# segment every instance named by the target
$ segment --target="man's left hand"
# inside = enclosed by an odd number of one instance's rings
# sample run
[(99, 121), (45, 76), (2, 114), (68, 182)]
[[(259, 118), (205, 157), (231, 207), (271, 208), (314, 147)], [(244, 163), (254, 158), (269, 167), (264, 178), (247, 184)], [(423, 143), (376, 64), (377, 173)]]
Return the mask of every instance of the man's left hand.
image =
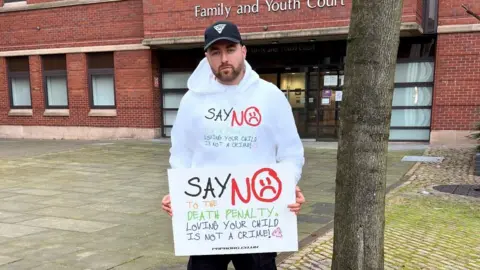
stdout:
[(303, 195), (303, 194), (298, 186), (296, 186), (296, 203), (288, 205), (288, 208), (290, 208), (290, 211), (294, 212), (297, 216), (301, 208), (302, 204), (305, 203), (305, 199)]

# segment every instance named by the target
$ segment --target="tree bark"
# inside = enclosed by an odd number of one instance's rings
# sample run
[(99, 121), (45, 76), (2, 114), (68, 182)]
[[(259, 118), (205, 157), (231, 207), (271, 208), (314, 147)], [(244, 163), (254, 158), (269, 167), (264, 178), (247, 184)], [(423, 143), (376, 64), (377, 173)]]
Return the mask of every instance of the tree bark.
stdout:
[(384, 254), (385, 198), (388, 145), (395, 70), (398, 51), (403, 0), (353, 0), (350, 27), (347, 43), (347, 55), (345, 69), (345, 81), (342, 108), (340, 115), (340, 129), (336, 181), (334, 227), (334, 240), (332, 269), (345, 270), (384, 269)]

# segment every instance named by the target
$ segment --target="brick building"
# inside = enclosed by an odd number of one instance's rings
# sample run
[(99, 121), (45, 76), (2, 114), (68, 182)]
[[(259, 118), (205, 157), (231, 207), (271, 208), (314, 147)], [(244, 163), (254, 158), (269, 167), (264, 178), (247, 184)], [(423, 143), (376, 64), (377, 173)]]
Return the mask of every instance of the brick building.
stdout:
[[(67, 138), (93, 139), (102, 138), (149, 138), (168, 137), (181, 98), (186, 90), (186, 80), (202, 57), (203, 28), (217, 20), (227, 18), (237, 23), (247, 44), (247, 59), (261, 77), (278, 85), (291, 103), (300, 135), (305, 139), (335, 140), (338, 132), (338, 116), (341, 111), (343, 75), (351, 0), (227, 0), (219, 1), (201, 0), (191, 1), (169, 0), (0, 0), (0, 138)], [(475, 114), (480, 104), (480, 22), (465, 12), (461, 4), (480, 14), (480, 2), (475, 0), (443, 0), (404, 0), (400, 42), (395, 83), (390, 140), (398, 141), (461, 142), (479, 117)]]

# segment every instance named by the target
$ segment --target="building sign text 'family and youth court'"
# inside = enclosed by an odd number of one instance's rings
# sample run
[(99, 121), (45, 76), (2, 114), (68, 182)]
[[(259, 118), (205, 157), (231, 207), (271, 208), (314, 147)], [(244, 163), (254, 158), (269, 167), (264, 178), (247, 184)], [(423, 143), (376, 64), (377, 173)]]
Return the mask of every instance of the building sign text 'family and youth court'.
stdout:
[[(312, 9), (334, 7), (341, 6), (345, 6), (344, 0), (286, 0), (282, 1), (274, 0), (257, 0), (251, 4), (237, 5), (235, 10), (233, 10), (237, 15), (250, 14), (254, 14), (259, 13), (264, 6), (260, 5), (260, 1), (264, 1), (266, 6), (266, 11), (269, 12), (292, 11), (301, 9), (305, 7)], [(232, 13), (232, 7), (233, 6), (222, 3), (218, 3), (209, 7), (198, 5), (194, 6), (195, 17), (206, 17), (221, 16), (228, 18)]]

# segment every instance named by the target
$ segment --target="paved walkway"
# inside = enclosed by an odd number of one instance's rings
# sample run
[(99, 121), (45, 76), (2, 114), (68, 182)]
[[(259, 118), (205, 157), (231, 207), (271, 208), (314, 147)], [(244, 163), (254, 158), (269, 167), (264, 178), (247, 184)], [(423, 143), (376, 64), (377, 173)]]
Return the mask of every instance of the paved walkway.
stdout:
[[(171, 220), (160, 209), (161, 198), (167, 191), (168, 144), (150, 141), (122, 141), (100, 142), (64, 141), (14, 141), (1, 141), (2, 153), (0, 161), (0, 269), (149, 269), (184, 269), (187, 258), (173, 256)], [(303, 178), (300, 185), (305, 192), (308, 202), (299, 218), (299, 238), (305, 243), (329, 226), (333, 218), (334, 184), (336, 164), (336, 150), (307, 146), (306, 153), (307, 161)], [(396, 183), (411, 167), (413, 163), (400, 161), (403, 156), (421, 154), (422, 150), (403, 150), (389, 153), (388, 184)]]
[[(385, 239), (385, 269), (480, 269), (480, 239), (479, 235), (480, 221), (480, 199), (476, 195), (480, 194), (479, 190), (465, 194), (469, 196), (456, 195), (438, 191), (438, 186), (451, 185), (455, 187), (462, 186), (480, 188), (480, 177), (473, 176), (474, 152), (471, 147), (459, 149), (438, 148), (429, 150), (425, 155), (436, 156), (442, 156), (446, 159), (440, 164), (421, 163), (404, 185), (390, 193), (387, 197)], [(281, 263), (279, 269), (330, 269), (332, 254), (333, 232), (330, 231)]]

